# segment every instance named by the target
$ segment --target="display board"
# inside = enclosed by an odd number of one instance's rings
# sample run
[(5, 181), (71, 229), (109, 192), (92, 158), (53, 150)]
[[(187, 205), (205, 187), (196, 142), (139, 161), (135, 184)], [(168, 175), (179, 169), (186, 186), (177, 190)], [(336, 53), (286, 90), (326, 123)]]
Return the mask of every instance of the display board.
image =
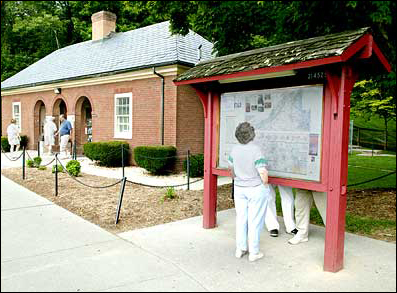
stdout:
[(220, 127), (218, 168), (227, 168), (227, 158), (234, 145), (238, 144), (235, 134), (235, 130), (239, 123), (247, 121), (255, 128), (255, 135), (254, 143), (260, 146), (264, 155), (268, 162), (269, 176), (314, 181), (320, 181), (321, 169), (321, 164), (323, 101), (323, 85), (305, 86), (261, 90), (253, 91), (225, 93), (221, 95), (220, 110)]

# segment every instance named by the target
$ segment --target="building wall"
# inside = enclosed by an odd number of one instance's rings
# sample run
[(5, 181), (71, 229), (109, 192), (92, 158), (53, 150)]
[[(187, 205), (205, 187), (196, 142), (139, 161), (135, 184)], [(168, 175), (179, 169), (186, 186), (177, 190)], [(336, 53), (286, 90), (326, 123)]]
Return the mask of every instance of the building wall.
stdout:
[[(6, 135), (6, 129), (12, 117), (12, 102), (21, 102), (21, 110), (22, 134), (29, 136), (29, 149), (36, 149), (38, 138), (35, 130), (38, 126), (38, 121), (35, 121), (35, 106), (41, 100), (45, 104), (47, 117), (57, 114), (54, 108), (61, 98), (66, 104), (67, 110), (67, 116), (78, 114), (79, 109), (75, 108), (80, 97), (84, 96), (89, 99), (92, 109), (92, 135), (93, 141), (123, 140), (129, 141), (131, 147), (146, 145), (161, 145), (161, 78), (157, 77), (129, 81), (62, 89), (61, 94), (56, 94), (52, 91), (46, 91), (8, 96), (2, 96), (2, 135)], [(203, 151), (204, 127), (202, 106), (196, 93), (189, 86), (177, 87), (171, 81), (177, 76), (166, 76), (165, 81), (165, 95), (164, 144), (176, 146), (179, 154), (185, 154), (188, 146), (192, 153), (198, 153)], [(132, 139), (114, 139), (114, 94), (132, 92)], [(177, 170), (181, 170), (181, 164), (177, 163)]]

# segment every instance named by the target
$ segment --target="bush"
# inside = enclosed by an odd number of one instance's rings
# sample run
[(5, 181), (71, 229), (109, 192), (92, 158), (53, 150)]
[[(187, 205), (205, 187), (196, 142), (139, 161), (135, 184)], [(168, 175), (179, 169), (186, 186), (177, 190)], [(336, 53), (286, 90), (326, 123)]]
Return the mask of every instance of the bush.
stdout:
[[(190, 167), (189, 172), (190, 177), (202, 177), (204, 174), (204, 155), (202, 154), (199, 154), (195, 155), (191, 155), (190, 158)], [(183, 165), (184, 171), (187, 172), (187, 160), (188, 159), (184, 160)]]
[(171, 200), (177, 198), (177, 195), (175, 190), (174, 187), (168, 187), (165, 193), (161, 199), (161, 202), (165, 202), (163, 201), (168, 199)]
[(34, 166), (34, 161), (29, 159), (26, 161), (26, 165), (30, 168), (33, 168)]
[(27, 135), (23, 135), (19, 136), (21, 137), (20, 145), (22, 149), (24, 147), (26, 148), (28, 144), (28, 142), (29, 140)]
[(63, 172), (63, 167), (62, 166), (58, 164), (59, 165), (53, 165), (52, 168), (52, 173), (55, 173), (56, 167), (57, 166), (58, 173), (59, 172)]
[[(10, 150), (10, 146), (8, 141), (8, 137), (6, 136), (2, 136), (1, 139), (1, 147), (4, 152), (9, 152)], [(20, 135), (21, 139), (20, 144), (21, 148), (25, 147), (23, 146), (27, 147), (28, 141), (28, 137), (25, 135)]]
[(8, 138), (5, 136), (1, 136), (1, 149), (5, 152), (9, 152), (10, 150), (10, 145), (8, 141)]
[(129, 145), (127, 142), (119, 141), (110, 141), (106, 142), (91, 142), (84, 144), (83, 148), (84, 150), (84, 155), (90, 159), (96, 162), (99, 166), (114, 167), (118, 167), (122, 166), (122, 162), (121, 147), (123, 144), (124, 154), (124, 164), (126, 167), (129, 163)]
[(42, 161), (42, 158), (40, 157), (34, 157), (33, 159), (34, 167), (38, 168), (40, 165)]
[(134, 158), (137, 165), (145, 169), (151, 173), (156, 174), (164, 174), (167, 170), (171, 168), (175, 161), (176, 152), (176, 148), (172, 146), (140, 146), (135, 148), (134, 149)]
[(70, 160), (66, 165), (66, 169), (69, 174), (76, 177), (80, 174), (81, 167), (80, 163), (76, 160)]

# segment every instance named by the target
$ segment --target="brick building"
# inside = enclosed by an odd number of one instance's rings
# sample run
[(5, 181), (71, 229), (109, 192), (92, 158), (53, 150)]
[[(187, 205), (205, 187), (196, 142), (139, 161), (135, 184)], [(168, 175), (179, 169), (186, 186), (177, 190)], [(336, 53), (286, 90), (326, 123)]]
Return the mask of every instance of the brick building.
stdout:
[(124, 140), (129, 142), (131, 148), (142, 145), (174, 145), (180, 154), (185, 153), (188, 148), (194, 153), (203, 153), (204, 116), (201, 103), (197, 95), (189, 86), (177, 87), (172, 82), (179, 74), (192, 67), (199, 61), (211, 58), (212, 44), (199, 35), (191, 31), (186, 36), (170, 35), (168, 21), (122, 33), (115, 33), (116, 17), (113, 13), (102, 11), (92, 15), (92, 40), (76, 44), (57, 50), (1, 83), (2, 115), (2, 135), (6, 135), (6, 130), (11, 118), (15, 118), (23, 134), (29, 137), (28, 149), (36, 149), (38, 141), (43, 139), (43, 126), (46, 116), (54, 116), (57, 124), (59, 114), (65, 114), (74, 127), (72, 135), (79, 149), (88, 141)]

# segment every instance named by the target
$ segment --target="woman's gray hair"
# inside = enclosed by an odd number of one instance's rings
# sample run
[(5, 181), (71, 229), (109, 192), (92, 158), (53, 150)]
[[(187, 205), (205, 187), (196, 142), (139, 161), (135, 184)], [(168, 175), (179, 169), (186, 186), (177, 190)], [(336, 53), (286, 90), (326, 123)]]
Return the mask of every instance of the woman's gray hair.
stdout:
[(235, 132), (235, 135), (240, 144), (246, 144), (253, 140), (255, 137), (255, 131), (254, 127), (250, 125), (251, 124), (247, 122), (243, 122), (238, 125)]

